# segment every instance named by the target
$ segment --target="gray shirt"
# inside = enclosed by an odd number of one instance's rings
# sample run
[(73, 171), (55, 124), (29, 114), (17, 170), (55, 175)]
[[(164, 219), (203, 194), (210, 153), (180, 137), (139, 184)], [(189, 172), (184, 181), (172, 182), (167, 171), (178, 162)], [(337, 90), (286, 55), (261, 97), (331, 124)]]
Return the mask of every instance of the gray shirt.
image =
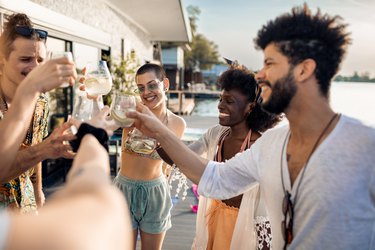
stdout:
[(226, 199), (242, 193), (248, 189), (254, 181), (258, 181), (265, 199), (266, 206), (269, 211), (273, 236), (273, 249), (282, 249), (283, 239), (281, 232), (281, 223), (284, 217), (282, 211), (283, 189), (281, 180), (282, 176), (287, 190), (291, 192), (294, 205), (294, 226), (293, 230), (294, 238), (288, 249), (375, 249), (375, 129), (364, 125), (361, 122), (343, 115), (335, 128), (325, 140), (320, 144), (311, 157), (296, 198), (296, 189), (301, 179), (302, 170), (291, 188), (285, 152), (282, 156), (282, 146), (289, 130), (288, 126), (269, 130), (248, 150), (224, 163), (217, 163), (210, 161), (198, 185), (200, 194), (207, 197), (219, 199)]

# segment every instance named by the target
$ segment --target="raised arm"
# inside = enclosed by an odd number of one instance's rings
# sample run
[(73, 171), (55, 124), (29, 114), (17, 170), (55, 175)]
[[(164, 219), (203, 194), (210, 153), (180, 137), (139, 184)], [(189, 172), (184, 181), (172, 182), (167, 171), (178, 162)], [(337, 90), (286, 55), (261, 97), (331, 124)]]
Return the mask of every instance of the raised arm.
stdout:
[(62, 83), (69, 80), (72, 85), (76, 76), (75, 65), (66, 58), (62, 58), (49, 61), (42, 65), (37, 67), (29, 73), (27, 77), (22, 81), (21, 85), (17, 88), (12, 105), (9, 109), (5, 118), (0, 121), (0, 152), (1, 158), (0, 165), (0, 169), (2, 173), (2, 180), (7, 178), (6, 174), (11, 170), (13, 161), (16, 159), (16, 154), (19, 149), (19, 146), (25, 137), (28, 126), (29, 126), (38, 96), (42, 93), (50, 90), (58, 86)]

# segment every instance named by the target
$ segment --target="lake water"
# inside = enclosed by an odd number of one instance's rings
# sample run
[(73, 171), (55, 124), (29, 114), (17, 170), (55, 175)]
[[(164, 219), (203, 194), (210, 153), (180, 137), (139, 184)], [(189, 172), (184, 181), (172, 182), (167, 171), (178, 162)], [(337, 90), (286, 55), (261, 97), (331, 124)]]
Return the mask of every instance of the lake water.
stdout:
[[(357, 118), (371, 124), (375, 124), (375, 83), (360, 83), (338, 82), (333, 82), (331, 89), (331, 104), (334, 110), (349, 116)], [(205, 117), (209, 116), (214, 117), (218, 117), (218, 108), (217, 110), (218, 99), (208, 99), (204, 100), (196, 99), (196, 106), (191, 115), (196, 115)]]

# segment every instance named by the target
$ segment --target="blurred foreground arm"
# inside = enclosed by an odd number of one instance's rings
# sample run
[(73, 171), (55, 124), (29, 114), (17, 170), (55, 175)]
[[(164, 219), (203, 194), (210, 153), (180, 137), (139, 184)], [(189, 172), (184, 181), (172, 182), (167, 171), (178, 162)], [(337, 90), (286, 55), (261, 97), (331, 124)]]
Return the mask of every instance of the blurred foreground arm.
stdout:
[(84, 136), (68, 177), (66, 185), (51, 198), (46, 206), (41, 209), (38, 216), (11, 214), (11, 225), (6, 249), (78, 249), (82, 250), (89, 249), (132, 249), (131, 242), (131, 225), (127, 206), (123, 197), (117, 189), (111, 185), (109, 178), (109, 159), (106, 151), (93, 136), (88, 134)]
[(195, 183), (198, 183), (202, 175), (209, 160), (201, 157), (192, 151), (159, 120), (155, 117), (151, 111), (145, 106), (139, 103), (138, 102), (137, 107), (138, 112), (129, 112), (127, 115), (132, 118), (136, 118), (135, 125), (139, 130), (146, 135), (154, 138), (159, 141), (164, 150), (172, 160), (187, 177)]

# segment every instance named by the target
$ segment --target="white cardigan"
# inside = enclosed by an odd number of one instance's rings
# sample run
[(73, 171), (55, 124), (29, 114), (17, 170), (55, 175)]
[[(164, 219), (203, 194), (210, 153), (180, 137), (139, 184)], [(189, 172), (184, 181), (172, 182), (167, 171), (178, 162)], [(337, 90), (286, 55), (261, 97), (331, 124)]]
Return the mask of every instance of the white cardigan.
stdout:
[[(257, 245), (256, 241), (255, 222), (256, 214), (263, 221), (267, 213), (262, 201), (260, 198), (259, 184), (255, 183), (251, 189), (244, 194), (240, 205), (239, 212), (233, 234), (230, 249), (233, 250), (251, 250), (256, 249)], [(209, 129), (200, 139), (189, 145), (190, 149), (199, 154), (204, 156), (208, 159), (212, 160), (216, 154), (219, 137), (228, 128), (218, 125), (217, 125)], [(211, 199), (200, 196), (199, 201), (196, 224), (196, 233), (192, 248), (195, 250), (205, 250), (207, 246), (208, 234), (206, 214), (212, 200)]]

